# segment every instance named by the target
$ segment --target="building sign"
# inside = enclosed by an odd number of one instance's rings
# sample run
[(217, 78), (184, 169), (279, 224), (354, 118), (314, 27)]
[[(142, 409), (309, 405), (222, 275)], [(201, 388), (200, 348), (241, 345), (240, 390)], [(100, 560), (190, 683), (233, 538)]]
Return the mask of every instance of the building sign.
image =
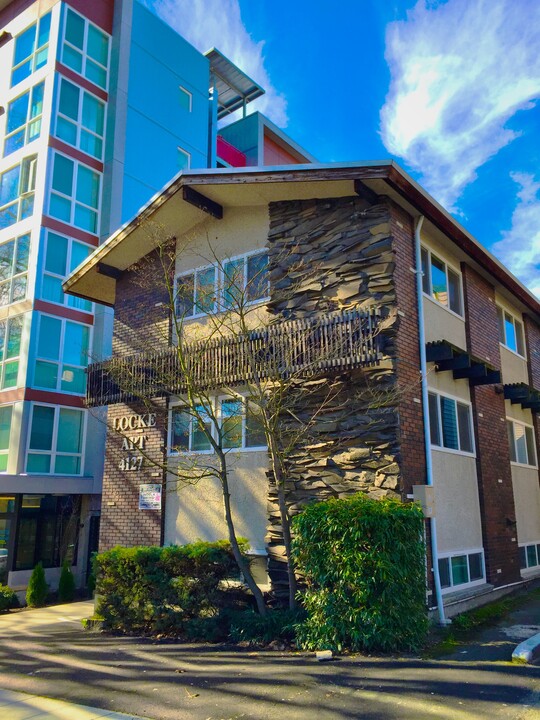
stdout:
[(143, 455), (134, 455), (133, 451), (144, 451), (146, 446), (146, 436), (143, 431), (148, 428), (154, 428), (156, 425), (156, 413), (147, 413), (145, 414), (135, 414), (122, 416), (113, 420), (113, 430), (117, 432), (124, 433), (137, 432), (137, 435), (132, 435), (124, 436), (121, 449), (129, 453), (119, 461), (119, 469), (123, 471), (137, 471), (142, 469), (144, 461)]
[(139, 487), (139, 510), (161, 510), (162, 488), (162, 484), (141, 484)]

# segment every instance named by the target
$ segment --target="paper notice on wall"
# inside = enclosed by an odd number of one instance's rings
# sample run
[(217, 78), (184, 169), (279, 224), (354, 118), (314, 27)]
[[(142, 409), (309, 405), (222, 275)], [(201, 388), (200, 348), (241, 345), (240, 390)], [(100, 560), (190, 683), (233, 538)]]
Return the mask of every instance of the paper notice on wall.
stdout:
[(162, 494), (162, 484), (141, 484), (139, 487), (139, 510), (161, 510)]

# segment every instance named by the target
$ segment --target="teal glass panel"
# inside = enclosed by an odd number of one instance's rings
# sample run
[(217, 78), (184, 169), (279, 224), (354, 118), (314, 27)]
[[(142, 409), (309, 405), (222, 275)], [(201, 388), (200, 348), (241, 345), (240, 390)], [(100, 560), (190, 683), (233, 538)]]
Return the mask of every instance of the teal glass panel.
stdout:
[(72, 145), (76, 145), (77, 137), (77, 128), (76, 124), (66, 119), (61, 117), (57, 117), (56, 128), (56, 134), (59, 138)]
[(206, 451), (211, 449), (211, 445), (207, 434), (211, 432), (211, 422), (210, 417), (203, 406), (198, 406), (197, 410), (201, 417), (201, 420), (205, 429), (202, 429), (195, 418), (192, 418), (192, 436), (191, 449), (194, 451)]
[(21, 130), (15, 133), (6, 139), (4, 147), (4, 156), (7, 156), (12, 153), (24, 146), (25, 136), (25, 131), (24, 126)]
[(40, 18), (39, 25), (37, 47), (39, 48), (48, 43), (49, 39), (51, 22), (51, 12), (50, 12)]
[(87, 258), (92, 251), (92, 248), (86, 244), (73, 241), (72, 243), (72, 247), (70, 265), (69, 271), (71, 272)]
[(36, 24), (34, 24), (16, 38), (15, 43), (15, 48), (13, 66), (17, 65), (29, 57), (33, 54), (36, 34)]
[(18, 382), (18, 377), (19, 361), (12, 361), (10, 362), (6, 362), (4, 366), (4, 373), (2, 387), (4, 389), (9, 388), (16, 387)]
[(44, 85), (44, 81), (35, 86), (32, 90), (32, 100), (30, 108), (30, 119), (35, 118), (43, 113), (43, 103)]
[(62, 281), (60, 278), (44, 275), (42, 289), (42, 298), (49, 301), (61, 304), (64, 304), (64, 294), (62, 288)]
[(27, 92), (8, 104), (8, 110), (6, 128), (6, 133), (9, 134), (13, 132), (18, 128), (25, 125), (27, 120), (29, 104), (30, 93)]
[(10, 433), (12, 413), (13, 406), (8, 405), (0, 407), (0, 450), (9, 450)]
[(84, 30), (85, 22), (83, 18), (68, 8), (66, 17), (65, 34), (65, 38), (69, 43), (82, 50), (84, 43)]
[(85, 394), (86, 390), (86, 374), (84, 369), (71, 367), (64, 365), (62, 370), (61, 385), (61, 391), (79, 394)]
[(180, 148), (178, 148), (177, 155), (177, 159), (178, 169), (181, 170), (189, 169), (190, 165), (190, 154)]
[(103, 88), (106, 88), (107, 78), (107, 74), (105, 70), (90, 59), (87, 59), (86, 68), (85, 74), (88, 80)]
[(32, 473), (41, 473), (48, 474), (50, 471), (50, 465), (51, 459), (50, 455), (44, 454), (37, 454), (29, 453), (27, 457), (27, 472)]
[(76, 72), (80, 74), (82, 71), (82, 53), (75, 49), (74, 49), (67, 45), (64, 45), (62, 57), (64, 64), (72, 69)]
[(104, 127), (104, 104), (92, 96), (85, 92), (83, 99), (82, 114), (82, 125), (86, 128), (101, 136), (103, 135)]
[(54, 160), (52, 187), (56, 190), (68, 196), (72, 194), (73, 182), (74, 162), (71, 160), (61, 155), (56, 154)]
[(48, 48), (46, 47), (37, 52), (35, 56), (34, 70), (38, 70), (38, 69), (46, 64), (48, 56)]
[(0, 206), (5, 205), (17, 199), (19, 195), (19, 187), (21, 166), (17, 165), (0, 175)]
[(69, 295), (68, 298), (68, 306), (77, 309), (85, 311), (90, 312), (92, 308), (92, 303), (84, 299)]
[(214, 311), (216, 298), (216, 268), (212, 266), (197, 273), (196, 278), (196, 310), (200, 313), (209, 313)]
[(45, 270), (49, 272), (64, 276), (66, 273), (66, 263), (68, 243), (68, 239), (62, 236), (56, 234), (49, 231), (47, 238), (47, 249), (45, 263)]
[(21, 220), (31, 216), (33, 214), (34, 200), (34, 194), (25, 196), (21, 199), (20, 208), (20, 218)]
[(55, 363), (51, 363), (37, 360), (35, 364), (34, 385), (37, 387), (52, 389), (56, 389), (58, 380), (58, 365)]
[(31, 60), (28, 61), (19, 66), (17, 69), (12, 72), (11, 85), (13, 87), (15, 86), (31, 74), (32, 72)]
[(82, 446), (83, 420), (83, 411), (65, 408), (61, 408), (60, 412), (58, 429), (57, 452), (76, 453), (80, 453)]
[(39, 357), (55, 360), (59, 360), (60, 355), (61, 322), (59, 319), (41, 314), (37, 353)]
[(53, 407), (34, 405), (33, 409), (30, 438), (30, 444), (29, 446), (31, 450), (51, 450), (53, 433), (55, 411)]
[(59, 474), (74, 475), (80, 474), (80, 457), (74, 456), (65, 456), (57, 455), (55, 459), (55, 473)]
[(82, 203), (93, 208), (97, 209), (99, 202), (99, 198), (100, 178), (99, 174), (82, 165), (79, 165), (77, 177), (76, 199)]
[(102, 65), (106, 67), (108, 63), (108, 37), (96, 27), (88, 25), (87, 52), (88, 56), (92, 58)]
[(17, 241), (17, 247), (15, 267), (15, 273), (25, 272), (28, 268), (28, 263), (30, 247), (30, 234), (25, 234), (27, 235), (20, 236)]
[(243, 404), (240, 400), (229, 399), (221, 402), (222, 441), (223, 448), (238, 448), (242, 446), (242, 430)]
[(76, 121), (78, 120), (79, 101), (80, 89), (76, 86), (66, 80), (62, 80), (60, 89), (59, 112)]
[(94, 234), (97, 232), (97, 212), (77, 204), (76, 203), (74, 217), (74, 224), (78, 227)]
[(448, 305), (448, 291), (446, 273), (446, 265), (436, 257), (432, 256), (431, 259), (431, 271), (432, 293), (433, 297), (444, 305)]
[(74, 365), (85, 366), (88, 364), (88, 353), (89, 331), (88, 327), (81, 324), (78, 324), (67, 321), (65, 328), (63, 362)]
[(0, 246), (0, 281), (10, 278), (12, 274), (14, 250), (15, 248), (15, 240), (10, 241), (1, 245)]
[[(0, 454), (0, 472), (6, 472), (7, 470), (8, 458), (8, 454), (4, 452), (4, 453)], [(0, 536), (1, 534), (1, 524), (3, 523), (10, 522), (5, 520), (0, 520)]]
[(29, 143), (38, 138), (40, 134), (41, 126), (41, 116), (35, 120), (30, 121), (27, 128), (27, 142)]
[(467, 561), (467, 555), (452, 557), (451, 560), (452, 575), (453, 585), (457, 585), (462, 584), (469, 582), (468, 566)]
[(179, 104), (181, 108), (185, 111), (190, 112), (191, 110), (191, 104), (192, 98), (190, 93), (184, 89), (180, 87), (179, 90)]
[(11, 358), (18, 357), (20, 353), (20, 346), (23, 323), (23, 318), (20, 316), (10, 320), (9, 322), (8, 339), (6, 349), (6, 358)]
[(80, 149), (84, 152), (97, 158), (102, 158), (103, 144), (101, 139), (94, 135), (84, 130), (81, 130), (80, 145)]
[(241, 259), (225, 262), (223, 266), (224, 276), (223, 302), (225, 307), (231, 307), (237, 305), (241, 302), (244, 289), (244, 258)]
[(51, 193), (49, 204), (49, 214), (54, 217), (69, 223), (71, 219), (71, 208), (72, 204), (70, 200), (55, 194), (56, 193)]

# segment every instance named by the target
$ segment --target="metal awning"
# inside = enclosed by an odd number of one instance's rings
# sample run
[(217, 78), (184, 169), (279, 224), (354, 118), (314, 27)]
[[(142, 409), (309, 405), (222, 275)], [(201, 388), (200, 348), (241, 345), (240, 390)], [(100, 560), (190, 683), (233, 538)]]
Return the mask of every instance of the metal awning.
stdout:
[(213, 48), (204, 53), (210, 63), (210, 71), (218, 96), (218, 119), (224, 117), (264, 94), (265, 90), (234, 64), (217, 49)]

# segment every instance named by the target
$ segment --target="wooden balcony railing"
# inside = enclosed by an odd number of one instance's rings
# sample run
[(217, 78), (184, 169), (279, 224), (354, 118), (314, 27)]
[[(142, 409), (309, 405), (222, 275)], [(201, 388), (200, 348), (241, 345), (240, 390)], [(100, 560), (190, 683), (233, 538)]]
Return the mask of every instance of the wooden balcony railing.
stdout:
[[(332, 313), (320, 318), (283, 321), (250, 332), (244, 335), (197, 341), (185, 346), (186, 364), (197, 388), (208, 389), (246, 384), (258, 377), (267, 380), (285, 376), (309, 377), (324, 372), (338, 372), (378, 363), (381, 359), (379, 326), (381, 318), (379, 309), (372, 308), (365, 310), (341, 311)], [(176, 348), (172, 347), (165, 350), (113, 358), (107, 361), (90, 365), (87, 371), (87, 406), (96, 407), (140, 399), (182, 394), (185, 390), (180, 360)]]

